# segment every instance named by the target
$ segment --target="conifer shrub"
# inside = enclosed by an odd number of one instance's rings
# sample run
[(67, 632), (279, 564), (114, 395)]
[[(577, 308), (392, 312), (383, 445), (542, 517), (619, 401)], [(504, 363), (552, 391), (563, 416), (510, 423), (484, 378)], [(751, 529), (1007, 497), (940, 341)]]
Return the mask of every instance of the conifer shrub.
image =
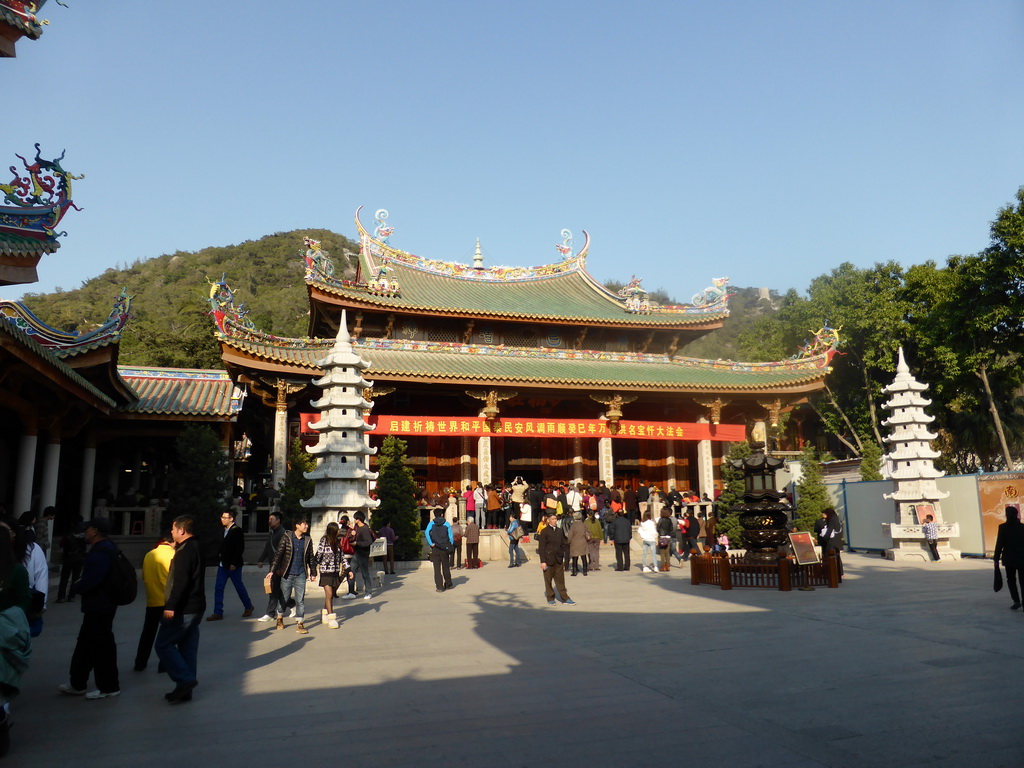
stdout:
[(372, 514), (370, 524), (377, 531), (389, 520), (398, 538), (395, 545), (395, 560), (422, 560), (423, 543), (416, 497), (417, 488), (412, 471), (406, 464), (407, 443), (396, 436), (386, 436), (378, 453), (378, 470), (377, 489), (380, 505)]

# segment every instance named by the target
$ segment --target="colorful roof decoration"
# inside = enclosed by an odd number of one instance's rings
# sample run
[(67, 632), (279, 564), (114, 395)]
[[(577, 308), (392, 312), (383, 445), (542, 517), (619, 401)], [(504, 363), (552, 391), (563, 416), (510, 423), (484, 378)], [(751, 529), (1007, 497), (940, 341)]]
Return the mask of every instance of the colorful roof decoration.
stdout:
[[(562, 230), (562, 243), (555, 247), (565, 256), (560, 262), (534, 267), (514, 267), (484, 266), (479, 256), (473, 265), (424, 259), (392, 247), (380, 233), (392, 234), (395, 228), (383, 225), (388, 212), (377, 211), (378, 226), (372, 236), (362, 225), (357, 212), (355, 220), (361, 239), (360, 273), (365, 279), (355, 281), (334, 279), (332, 270), (307, 269), (307, 283), (324, 298), (335, 297), (347, 304), (394, 310), (477, 317), (483, 316), (610, 325), (680, 328), (717, 322), (728, 315), (727, 279), (716, 280), (716, 285), (701, 293), (703, 304), (663, 306), (644, 298), (636, 302), (631, 296), (618, 295), (601, 285), (584, 269), (590, 240), (584, 230), (585, 243), (577, 253), (572, 253), (572, 232)], [(307, 266), (312, 261), (307, 250)]]
[(121, 377), (129, 384), (137, 398), (135, 402), (121, 409), (123, 412), (159, 416), (236, 416), (241, 409), (245, 392), (232, 382), (226, 371), (209, 370), (119, 366), (118, 370)]
[(35, 13), (47, 0), (41, 0), (37, 2), (30, 0), (0, 0), (0, 21), (6, 23), (23, 35), (32, 39), (37, 39), (41, 36), (43, 31), (42, 26), (47, 25), (49, 20), (39, 20)]
[(65, 152), (53, 160), (43, 160), (40, 154), (40, 145), (35, 143), (36, 155), (31, 165), (22, 155), (15, 154), (22, 162), (26, 175), (22, 176), (15, 165), (8, 167), (13, 176), (9, 183), (0, 183), (0, 191), (3, 195), (3, 203), (0, 207), (0, 232), (38, 240), (54, 239), (67, 233), (55, 231), (57, 226), (69, 208), (80, 210), (72, 201), (72, 180), (81, 180), (85, 175), (75, 176), (61, 167)]
[(49, 349), (59, 357), (65, 357), (120, 341), (123, 328), (131, 317), (131, 307), (132, 297), (127, 294), (127, 289), (123, 288), (116, 300), (107, 320), (94, 330), (84, 333), (76, 331), (63, 331), (47, 325), (22, 303), (17, 301), (0, 301), (0, 317), (19, 328), (29, 337), (42, 346)]

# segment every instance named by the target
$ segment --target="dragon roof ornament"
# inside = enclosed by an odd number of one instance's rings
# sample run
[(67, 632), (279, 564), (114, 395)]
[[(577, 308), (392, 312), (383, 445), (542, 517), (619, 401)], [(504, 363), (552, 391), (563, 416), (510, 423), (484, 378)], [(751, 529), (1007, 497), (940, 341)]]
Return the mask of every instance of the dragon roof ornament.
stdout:
[(563, 242), (555, 247), (565, 256), (561, 262), (533, 267), (516, 267), (498, 266), (479, 268), (466, 264), (427, 259), (393, 248), (382, 235), (391, 236), (393, 227), (381, 227), (388, 211), (382, 209), (377, 212), (378, 225), (372, 235), (364, 228), (359, 217), (360, 208), (356, 211), (355, 222), (359, 233), (363, 256), (372, 273), (376, 274), (381, 267), (393, 263), (424, 272), (460, 279), (484, 282), (505, 282), (541, 279), (568, 273), (583, 268), (590, 242), (588, 233), (584, 230), (585, 241), (583, 247), (575, 255), (571, 253), (572, 237), (570, 230), (562, 230)]
[(0, 316), (20, 329), (40, 345), (59, 352), (76, 352), (88, 348), (101, 346), (119, 340), (126, 324), (132, 316), (131, 309), (132, 297), (128, 295), (126, 288), (122, 288), (106, 320), (96, 328), (87, 332), (59, 330), (43, 322), (22, 303), (15, 301), (0, 301)]
[(25, 157), (15, 154), (21, 161), (24, 167), (25, 176), (12, 164), (8, 170), (14, 175), (9, 183), (0, 183), (0, 192), (3, 196), (0, 208), (0, 230), (24, 237), (40, 240), (53, 239), (67, 234), (56, 231), (56, 227), (69, 208), (81, 209), (72, 202), (72, 181), (85, 178), (84, 174), (76, 176), (64, 169), (61, 164), (66, 151), (53, 160), (44, 160), (40, 154), (40, 143), (35, 143), (36, 155), (31, 165)]
[(830, 364), (833, 357), (838, 353), (838, 349), (841, 344), (840, 333), (842, 326), (835, 328), (831, 327), (827, 318), (820, 329), (812, 332), (814, 337), (809, 341), (805, 339), (798, 352), (790, 359), (800, 361), (813, 359), (826, 358), (826, 364)]
[(333, 345), (334, 339), (317, 339), (280, 337), (269, 334), (257, 329), (248, 316), (250, 311), (244, 303), (236, 304), (234, 292), (227, 281), (225, 272), (219, 281), (207, 280), (211, 288), (206, 300), (209, 306), (207, 313), (212, 316), (216, 325), (218, 337), (231, 337), (276, 346), (283, 346), (296, 348), (329, 348)]

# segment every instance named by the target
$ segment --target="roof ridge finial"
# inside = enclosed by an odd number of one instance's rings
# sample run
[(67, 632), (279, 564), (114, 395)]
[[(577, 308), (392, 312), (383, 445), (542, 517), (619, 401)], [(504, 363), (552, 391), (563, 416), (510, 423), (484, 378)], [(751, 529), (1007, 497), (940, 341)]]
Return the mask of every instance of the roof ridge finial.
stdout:
[(480, 238), (476, 238), (476, 242), (474, 258), (474, 268), (480, 270), (484, 269), (483, 259), (480, 242)]

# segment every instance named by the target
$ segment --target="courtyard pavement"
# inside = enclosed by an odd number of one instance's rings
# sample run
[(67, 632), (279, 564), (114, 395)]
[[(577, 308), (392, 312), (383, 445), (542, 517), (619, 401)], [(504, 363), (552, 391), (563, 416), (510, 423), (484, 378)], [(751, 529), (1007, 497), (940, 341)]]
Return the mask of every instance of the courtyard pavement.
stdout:
[[(340, 630), (320, 626), (321, 589), (307, 594), (308, 636), (255, 621), (265, 606), (258, 570), (246, 566), (246, 582), (258, 608), (253, 619), (242, 620), (242, 607), (229, 584), (225, 621), (202, 625), (199, 684), (193, 702), (171, 707), (162, 698), (174, 685), (156, 671), (155, 655), (147, 672), (131, 671), (144, 602), (120, 610), (115, 624), (123, 693), (119, 698), (94, 701), (60, 695), (80, 620), (78, 605), (51, 604), (21, 696), (14, 703), (12, 749), (5, 762), (35, 768), (105, 766), (286, 766), (290, 765), (496, 767), (685, 765), (690, 766), (1024, 766), (1024, 614), (1009, 610), (1009, 596), (992, 592), (991, 560), (897, 566), (874, 555), (849, 555), (841, 588), (785, 592), (690, 585), (688, 568), (673, 567), (671, 574), (616, 573), (609, 569), (566, 580), (576, 606), (547, 606), (536, 561), (512, 570), (499, 561), (474, 571), (454, 571), (456, 589), (437, 595), (429, 564), (390, 577), (372, 599), (339, 601)], [(212, 568), (207, 593), (212, 604)]]

